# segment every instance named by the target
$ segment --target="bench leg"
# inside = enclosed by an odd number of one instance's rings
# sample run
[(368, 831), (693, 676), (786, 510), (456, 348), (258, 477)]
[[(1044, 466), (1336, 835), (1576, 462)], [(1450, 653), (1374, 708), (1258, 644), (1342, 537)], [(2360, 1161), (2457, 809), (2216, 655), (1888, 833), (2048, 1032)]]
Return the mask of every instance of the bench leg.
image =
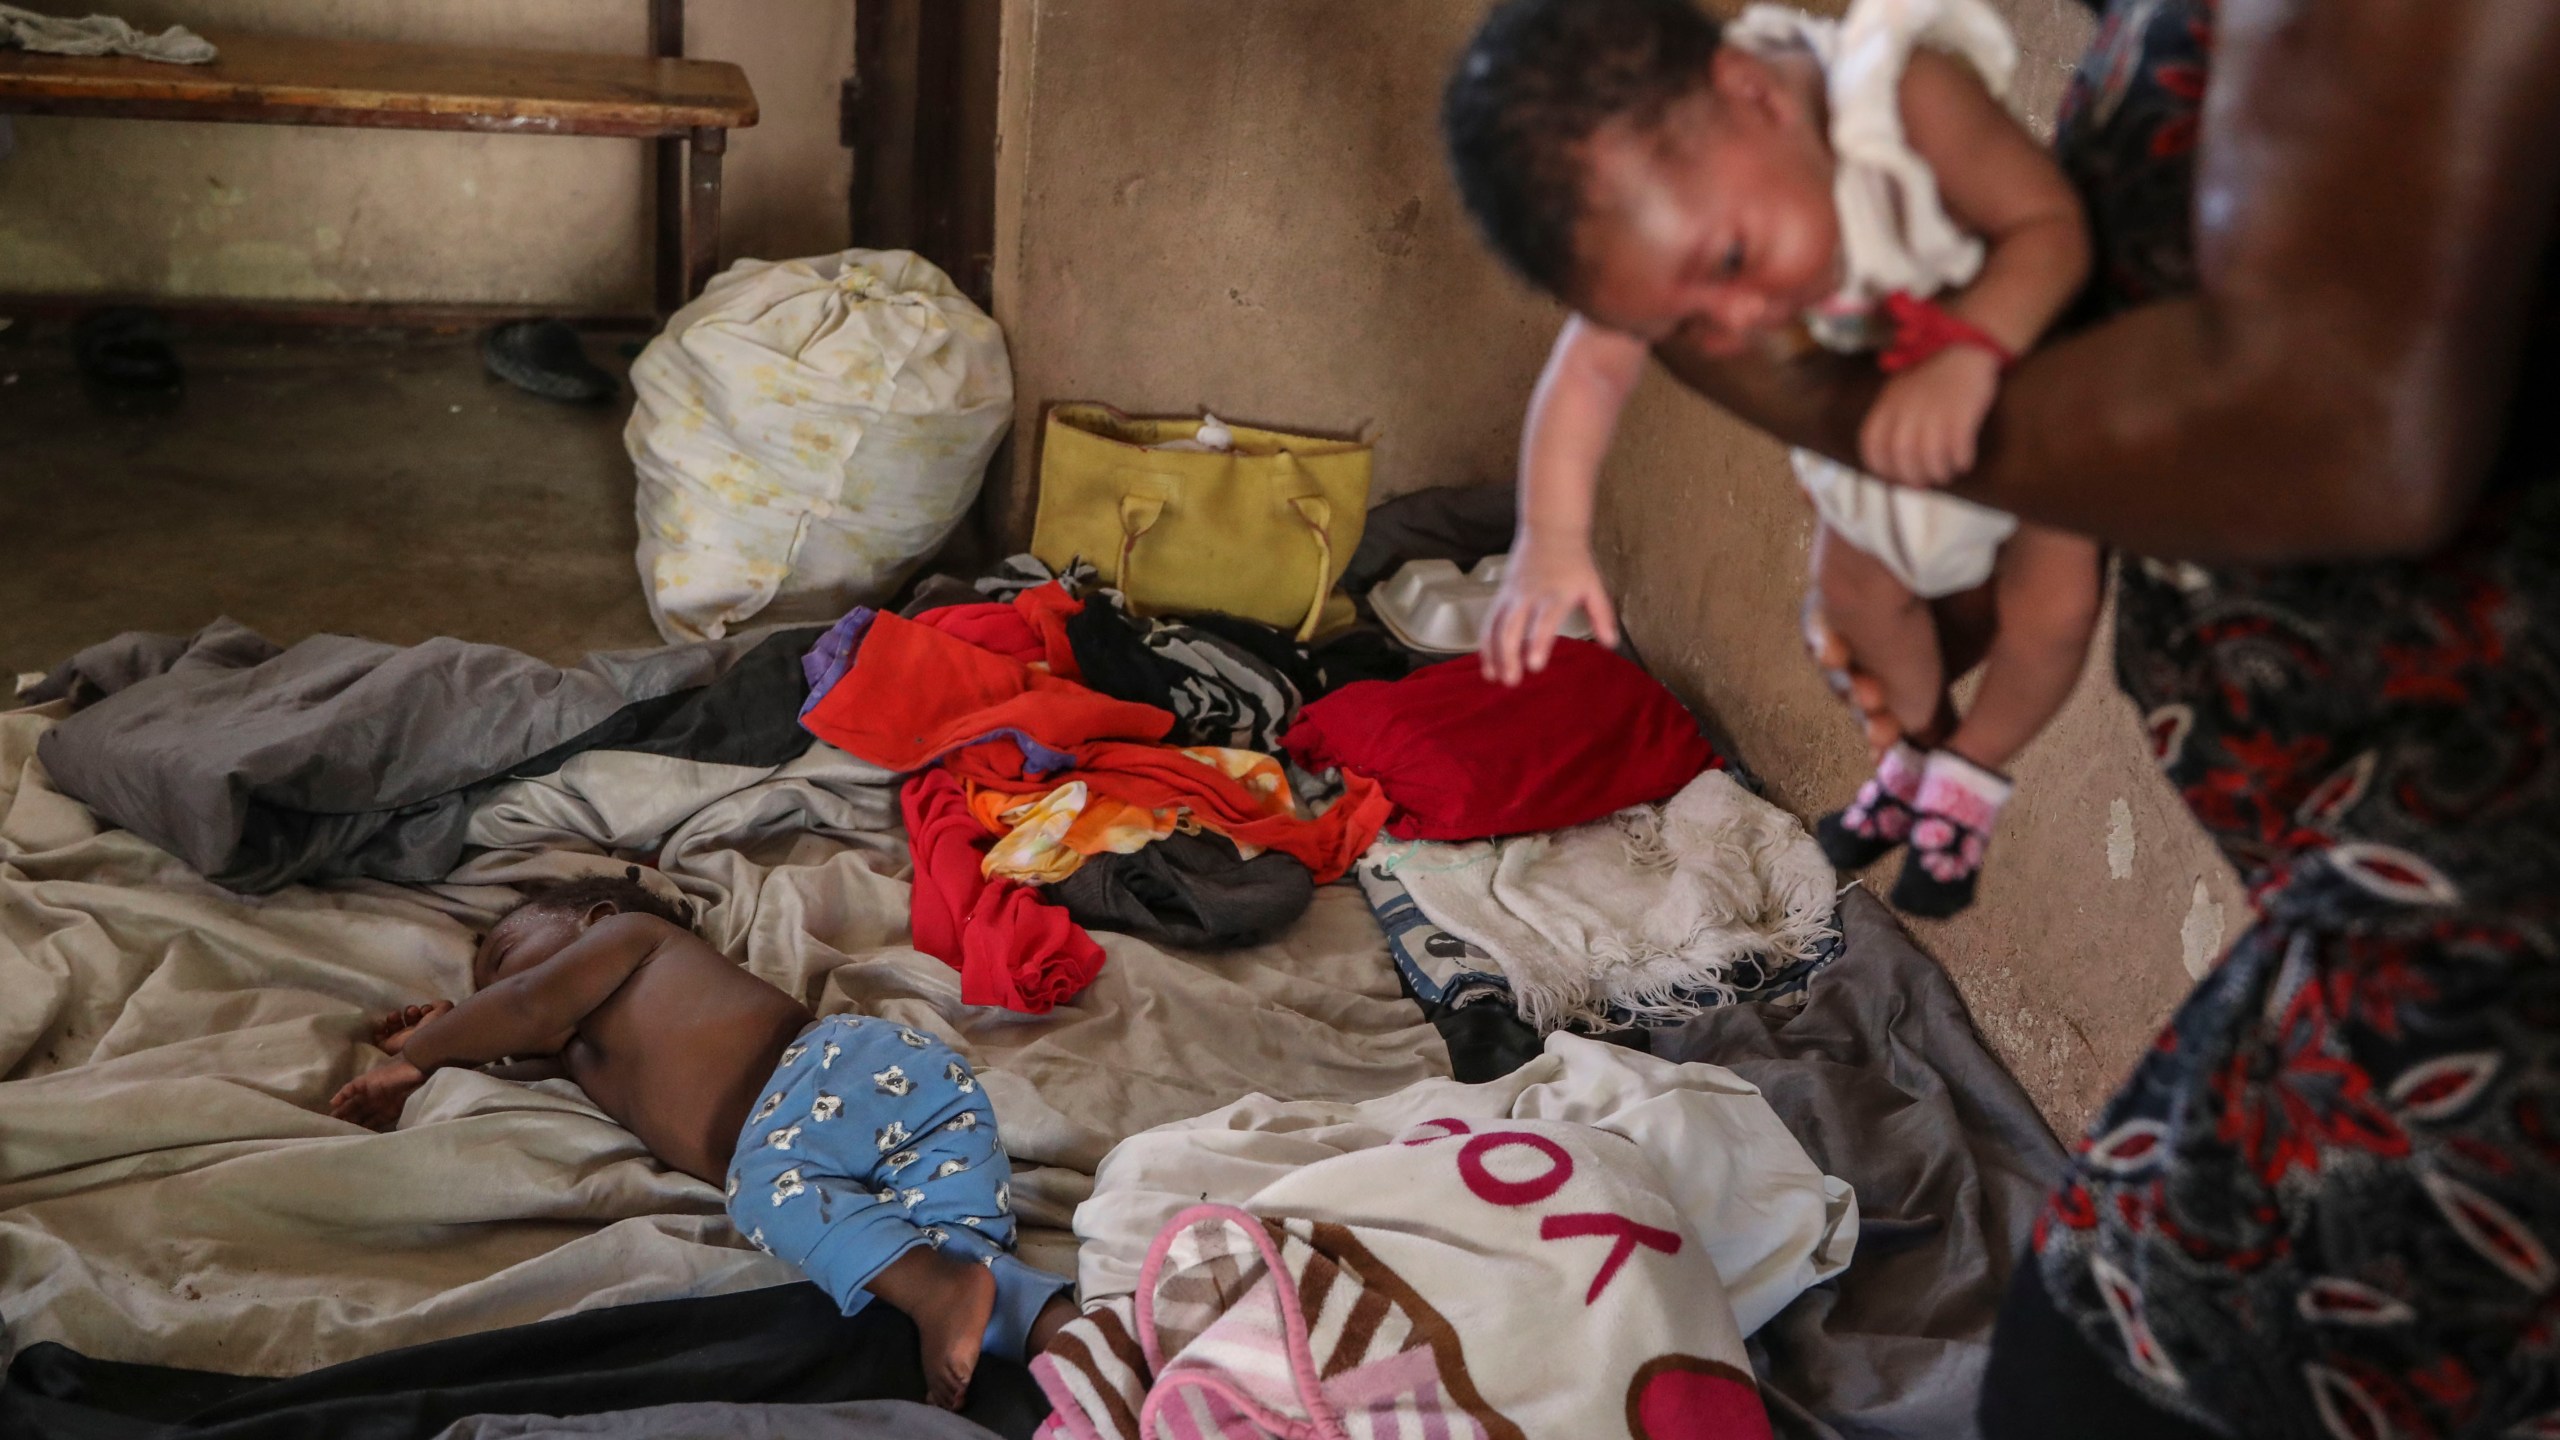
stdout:
[(662, 318), (680, 308), (689, 297), (686, 288), (686, 224), (685, 139), (674, 137), (654, 141), (654, 170), (656, 237), (654, 252), (654, 294), (656, 310)]
[(727, 134), (724, 128), (700, 127), (691, 131), (691, 151), (686, 183), (684, 274), (685, 298), (698, 297), (718, 266), (722, 173)]

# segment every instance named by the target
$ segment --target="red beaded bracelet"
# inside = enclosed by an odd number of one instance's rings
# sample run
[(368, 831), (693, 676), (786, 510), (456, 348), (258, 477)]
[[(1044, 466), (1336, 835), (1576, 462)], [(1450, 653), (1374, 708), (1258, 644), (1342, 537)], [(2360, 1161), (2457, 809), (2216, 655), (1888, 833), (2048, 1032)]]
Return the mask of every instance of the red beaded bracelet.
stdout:
[(2016, 361), (2015, 353), (1993, 336), (1932, 301), (1899, 291), (1886, 297), (1882, 305), (1895, 330), (1893, 343), (1879, 355), (1879, 367), (1889, 374), (1910, 369), (1955, 346), (1970, 346), (1990, 351), (2004, 370)]

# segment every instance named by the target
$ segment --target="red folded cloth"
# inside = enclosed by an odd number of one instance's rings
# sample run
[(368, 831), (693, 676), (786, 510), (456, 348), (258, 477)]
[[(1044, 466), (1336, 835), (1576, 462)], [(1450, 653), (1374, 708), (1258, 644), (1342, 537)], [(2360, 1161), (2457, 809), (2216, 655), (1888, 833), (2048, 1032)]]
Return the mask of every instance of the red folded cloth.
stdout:
[(1044, 660), (1046, 654), (1042, 639), (1021, 610), (1011, 603), (989, 602), (938, 607), (914, 617), (915, 623), (950, 634), (980, 648), (1020, 662)]
[(939, 607), (915, 617), (915, 623), (937, 629), (1001, 656), (1027, 664), (1044, 662), (1052, 675), (1072, 680), (1081, 678), (1065, 628), (1067, 620), (1082, 612), (1083, 602), (1068, 594), (1062, 585), (1054, 581), (1023, 592), (1012, 601)]
[(802, 720), (817, 737), (861, 759), (894, 771), (913, 771), (964, 746), (1007, 733), (1041, 748), (1031, 761), (1044, 774), (1073, 762), (1064, 750), (1099, 739), (1161, 740), (1171, 729), (1175, 718), (1162, 708), (1108, 698), (1080, 684), (1039, 671), (927, 625), (883, 613), (874, 623), (846, 676)]
[(1055, 581), (1023, 592), (1012, 602), (1018, 613), (1036, 636), (1044, 659), (1052, 675), (1080, 681), (1081, 675), (1066, 628), (1067, 621), (1082, 612), (1083, 602), (1069, 595), (1061, 584)]
[(963, 790), (947, 771), (936, 767), (909, 779), (900, 796), (913, 860), (912, 932), (916, 948), (960, 970), (962, 1002), (1037, 1014), (1047, 1012), (1081, 992), (1103, 968), (1105, 953), (1060, 907), (1045, 902), (1031, 889), (1009, 880), (987, 880), (980, 864), (993, 839), (970, 813)]
[(1594, 643), (1560, 639), (1547, 668), (1513, 688), (1485, 679), (1474, 656), (1430, 666), (1400, 681), (1358, 681), (1308, 706), (1283, 740), (1288, 752), (1307, 770), (1333, 768), (1374, 778), (1397, 809), (1386, 829), (1397, 838), (1460, 841), (1558, 829), (1595, 820), (1625, 807), (1667, 799), (1717, 760), (1690, 714), (1655, 678), (1633, 662)]

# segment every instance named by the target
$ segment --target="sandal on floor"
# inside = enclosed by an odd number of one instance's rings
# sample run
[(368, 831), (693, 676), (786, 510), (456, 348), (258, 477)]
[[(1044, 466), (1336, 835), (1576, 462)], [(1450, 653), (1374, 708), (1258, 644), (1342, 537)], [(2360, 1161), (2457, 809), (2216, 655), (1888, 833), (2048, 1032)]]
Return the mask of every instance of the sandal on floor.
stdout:
[(531, 394), (568, 403), (592, 403), (619, 395), (619, 385), (612, 375), (588, 360), (581, 338), (573, 328), (556, 318), (515, 322), (494, 328), (484, 340), (483, 361), (490, 373)]
[(170, 342), (166, 321), (155, 312), (131, 307), (116, 307), (88, 313), (74, 328), (73, 347), (78, 373), (94, 397), (112, 406), (172, 401), (184, 391), (184, 371)]

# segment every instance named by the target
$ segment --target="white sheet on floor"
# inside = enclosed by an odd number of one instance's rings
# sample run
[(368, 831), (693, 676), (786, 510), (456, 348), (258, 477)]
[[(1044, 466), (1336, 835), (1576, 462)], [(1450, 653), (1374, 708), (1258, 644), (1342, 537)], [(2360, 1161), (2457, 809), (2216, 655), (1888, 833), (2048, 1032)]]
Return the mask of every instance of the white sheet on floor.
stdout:
[(1086, 1306), (1134, 1291), (1150, 1245), (1182, 1209), (1203, 1202), (1244, 1206), (1298, 1168), (1388, 1143), (1426, 1121), (1550, 1120), (1588, 1125), (1633, 1142), (1653, 1164), (1672, 1203), (1713, 1259), (1746, 1336), (1801, 1292), (1846, 1268), (1857, 1238), (1857, 1202), (1845, 1182), (1823, 1175), (1755, 1088), (1721, 1066), (1673, 1063), (1579, 1036), (1550, 1035), (1544, 1054), (1504, 1079), (1471, 1086), (1439, 1078), (1366, 1102), (1279, 1101), (1262, 1095), (1131, 1137), (1110, 1152), (1073, 1220), (1082, 1249), (1078, 1293)]
[(1260, 1092), (1354, 1102), (1448, 1073), (1446, 1049), (1400, 992), (1378, 931), (1356, 890), (1328, 887), (1307, 919), (1276, 944), (1196, 961), (1111, 935), (1104, 973), (1078, 1001), (1039, 1018), (960, 1006), (956, 973), (905, 945), (908, 887), (889, 778), (823, 746), (774, 773), (602, 751), (500, 792), (480, 811), (473, 838), (486, 846), (449, 885), (298, 887), (253, 900), (229, 895), (50, 788), (33, 756), (45, 713), (0, 714), (0, 1318), (17, 1344), (53, 1339), (93, 1356), (255, 1375), (293, 1374), (370, 1352), (613, 1304), (782, 1284), (794, 1272), (740, 1244), (714, 1187), (662, 1168), (567, 1081), (513, 1085), (473, 1071), (443, 1071), (414, 1098), (399, 1130), (378, 1136), (324, 1114), (334, 1089), (381, 1058), (362, 1038), (366, 1016), (404, 1002), (463, 994), (472, 937), (524, 876), (623, 865), (607, 848), (657, 854), (668, 878), (706, 907), (701, 929), (755, 972), (827, 1011), (857, 1008), (935, 1031), (981, 1068), (1014, 1162), (1026, 1257), (1065, 1273), (1075, 1268), (1068, 1220), (1102, 1158), (1120, 1138)]
[(1381, 842), (1362, 862), (1390, 868), (1425, 914), (1444, 931), (1481, 947), (1499, 962), (1522, 1018), (1545, 1031), (1578, 1021), (1597, 1024), (1613, 1010), (1640, 1020), (1670, 1022), (1696, 1012), (1699, 993), (1731, 997), (1730, 966), (1745, 955), (1776, 955), (1779, 964), (1811, 957), (1833, 928), (1835, 874), (1802, 824), (1718, 771), (1707, 771), (1661, 806), (1635, 806), (1589, 826), (1505, 840), (1464, 844)]

